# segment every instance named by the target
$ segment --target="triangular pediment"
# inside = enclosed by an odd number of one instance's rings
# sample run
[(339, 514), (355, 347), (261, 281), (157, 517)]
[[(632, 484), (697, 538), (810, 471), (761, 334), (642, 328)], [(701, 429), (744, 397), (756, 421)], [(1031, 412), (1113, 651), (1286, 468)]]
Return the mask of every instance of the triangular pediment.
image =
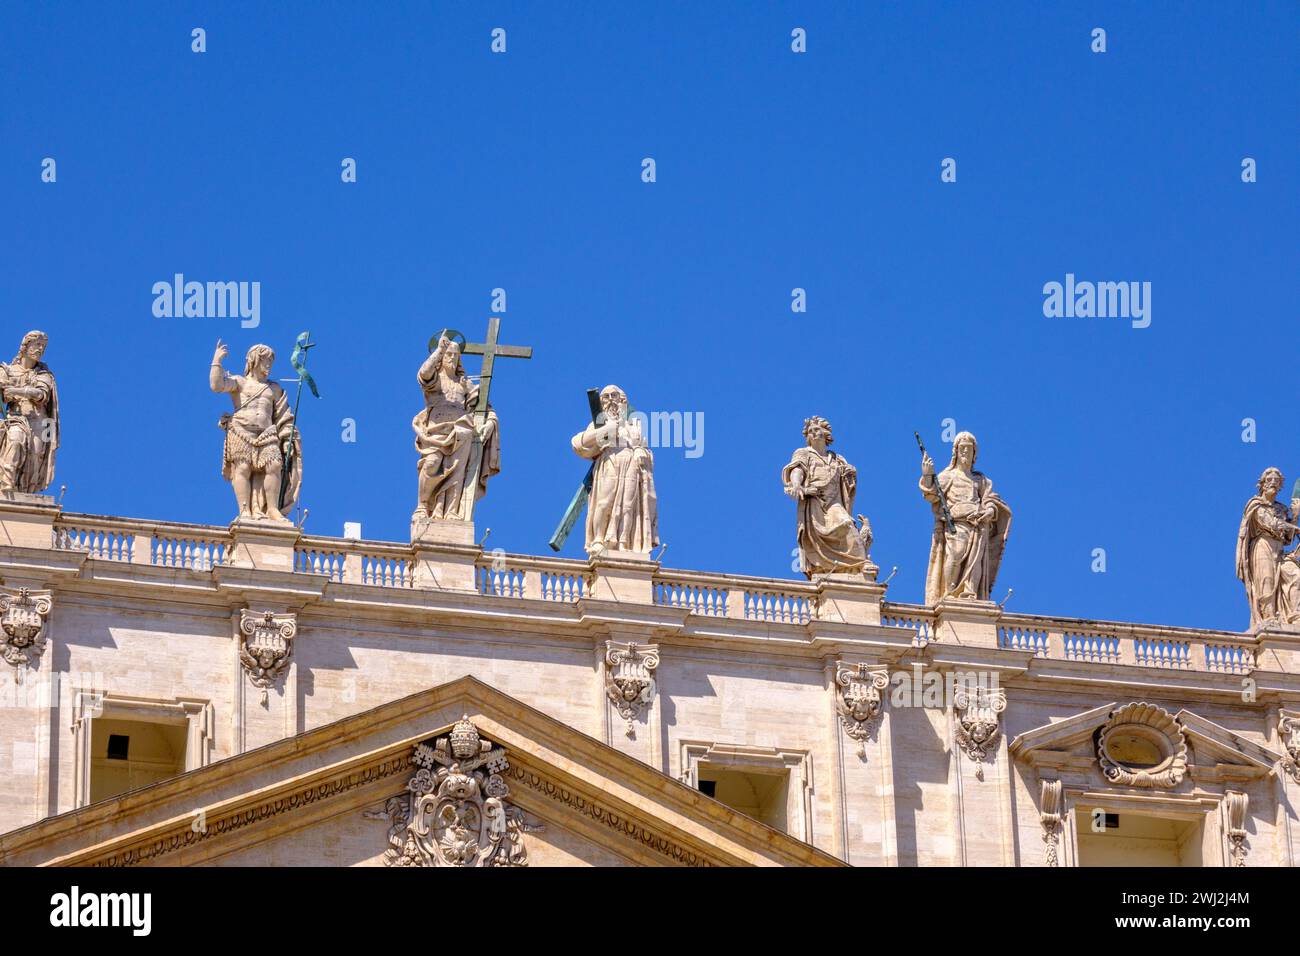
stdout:
[[(1183, 709), (1172, 715), (1190, 750), (1193, 769), (1203, 774), (1242, 778), (1271, 775), (1283, 756), (1187, 709)], [(1034, 766), (1080, 769), (1096, 760), (1095, 735), (1123, 705), (1118, 702), (1111, 702), (1019, 734), (1010, 744), (1009, 751), (1014, 758)]]
[(757, 821), (471, 677), (465, 677), (130, 793), (0, 835), (0, 864), (33, 865), (239, 864), (262, 865), (353, 865), (403, 863), (404, 820), (392, 815), (403, 800), (408, 816), (418, 803), (437, 866), (459, 858), (457, 807), (468, 808), (465, 818), (484, 847), (502, 845), (480, 858), (495, 865), (809, 865), (841, 865), (834, 857)]

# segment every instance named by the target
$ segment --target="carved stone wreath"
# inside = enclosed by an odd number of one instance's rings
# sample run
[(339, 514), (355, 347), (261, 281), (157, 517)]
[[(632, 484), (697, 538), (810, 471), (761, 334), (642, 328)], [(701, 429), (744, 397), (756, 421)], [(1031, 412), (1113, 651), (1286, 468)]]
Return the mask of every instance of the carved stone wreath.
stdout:
[(0, 628), (4, 634), (4, 643), (0, 651), (5, 661), (17, 668), (17, 680), (21, 681), (24, 667), (32, 666), (44, 651), (46, 640), (46, 623), (52, 607), (51, 591), (35, 591), (23, 587), (15, 590), (7, 589), (0, 590)]
[[(1187, 744), (1182, 728), (1174, 717), (1160, 707), (1143, 702), (1134, 702), (1115, 710), (1096, 735), (1099, 766), (1107, 780), (1116, 785), (1149, 788), (1174, 788), (1183, 780), (1187, 765)], [(1136, 747), (1142, 754), (1126, 753)]]
[(389, 866), (485, 867), (490, 866), (526, 867), (527, 855), (523, 835), (544, 829), (541, 824), (526, 824), (524, 811), (508, 803), (509, 789), (503, 776), (509, 768), (505, 749), (484, 741), (468, 716), (462, 716), (449, 733), (415, 746), (410, 762), (419, 768), (407, 782), (407, 793), (387, 799), (383, 812), (371, 811), (364, 815), (373, 819), (387, 818), (390, 824), (384, 862)]
[(606, 688), (607, 696), (625, 722), (625, 734), (630, 738), (635, 737), (635, 723), (653, 699), (656, 685), (653, 675), (659, 664), (659, 652), (657, 646), (609, 641), (607, 645), (605, 660), (606, 666)]
[(865, 759), (866, 754), (865, 745), (882, 710), (883, 700), (881, 691), (889, 685), (888, 669), (870, 669), (866, 663), (850, 664), (839, 662), (836, 666), (835, 681), (836, 685), (835, 706), (846, 734), (859, 744), (858, 756)]
[(267, 704), (268, 690), (288, 667), (292, 653), (293, 640), (296, 635), (296, 616), (290, 613), (278, 614), (270, 611), (254, 612), (243, 609), (240, 622), (241, 642), (239, 653), (240, 660), (252, 683), (261, 690), (261, 703)]
[[(1000, 735), (1000, 718), (1007, 705), (1006, 691), (998, 688), (975, 687), (958, 685), (954, 693), (953, 704), (956, 717), (955, 735), (958, 744), (971, 760), (979, 764), (985, 760)], [(976, 777), (983, 779), (983, 768), (977, 765)]]

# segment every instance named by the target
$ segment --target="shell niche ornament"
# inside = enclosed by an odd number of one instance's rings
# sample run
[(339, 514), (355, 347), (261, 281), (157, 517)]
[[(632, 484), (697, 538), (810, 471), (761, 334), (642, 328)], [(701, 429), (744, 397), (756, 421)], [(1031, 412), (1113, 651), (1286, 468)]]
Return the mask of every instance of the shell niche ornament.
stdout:
[(1115, 711), (1097, 733), (1097, 750), (1100, 767), (1107, 780), (1116, 785), (1149, 788), (1174, 788), (1185, 777), (1187, 764), (1187, 744), (1182, 728), (1174, 717), (1160, 707), (1143, 702), (1127, 704)]

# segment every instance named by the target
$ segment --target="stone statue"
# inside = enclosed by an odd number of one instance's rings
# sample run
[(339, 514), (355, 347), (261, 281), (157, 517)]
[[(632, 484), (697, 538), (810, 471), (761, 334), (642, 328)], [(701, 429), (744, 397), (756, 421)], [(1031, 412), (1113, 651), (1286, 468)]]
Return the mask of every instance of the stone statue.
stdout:
[[(474, 409), (478, 399), (480, 386), (470, 382), (462, 366), (460, 345), (444, 336), (418, 370), (417, 379), (424, 393), (426, 406), (412, 421), (419, 458), (418, 501), (412, 520), (432, 518), (466, 520), (462, 507), (464, 484), (475, 432)], [(491, 408), (479, 434), (483, 447), (475, 495), (476, 500), (485, 494), (488, 479), (500, 471), (498, 418)]]
[(808, 577), (833, 573), (862, 573), (867, 566), (871, 534), (870, 524), (860, 515), (861, 529), (853, 523), (852, 512), (857, 480), (856, 469), (828, 447), (833, 441), (831, 426), (826, 419), (815, 416), (805, 420), (803, 431), (808, 446), (796, 450), (780, 474), (784, 489), (797, 503), (797, 537), (801, 571)]
[[(221, 362), (229, 353), (228, 347), (218, 340), (210, 369), (210, 386), (213, 391), (230, 393), (236, 411), (222, 415), (218, 425), (226, 432), (222, 474), (232, 485), (238, 504), (240, 517), (288, 521), (283, 512), (291, 509), (300, 489), (302, 454), (300, 433), (296, 430), (286, 394), (281, 386), (268, 378), (274, 358), (274, 351), (266, 345), (255, 345), (247, 352), (244, 375), (230, 375), (223, 370)], [(283, 461), (292, 452), (293, 465), (284, 487)]]
[(0, 440), (0, 491), (37, 494), (44, 491), (53, 480), (60, 427), (56, 383), (52, 373), (42, 359), (48, 340), (44, 332), (33, 330), (23, 337), (18, 354), (9, 365), (0, 364), (0, 381), (5, 407), (5, 428)]
[(1263, 472), (1257, 484), (1258, 493), (1246, 503), (1238, 535), (1236, 554), (1236, 574), (1245, 586), (1251, 614), (1250, 625), (1252, 630), (1267, 624), (1300, 624), (1300, 559), (1295, 551), (1285, 555), (1283, 549), (1297, 538), (1296, 518), (1300, 515), (1300, 499), (1293, 500), (1290, 510), (1275, 498), (1285, 483), (1280, 469), (1270, 467)]
[(586, 551), (593, 556), (607, 550), (646, 553), (659, 544), (657, 529), (657, 503), (653, 478), (653, 458), (640, 423), (627, 417), (628, 402), (625, 393), (614, 384), (601, 389), (600, 402), (605, 418), (604, 425), (592, 424), (571, 439), (573, 450), (581, 457), (593, 460), (594, 466), (586, 522)]
[[(961, 432), (954, 439), (951, 464), (936, 476), (932, 458), (923, 452), (920, 491), (934, 511), (934, 526), (926, 583), (926, 603), (932, 605), (945, 598), (986, 601), (990, 599), (1009, 532), (1012, 510), (994, 493), (991, 479), (974, 469), (978, 447), (973, 433)], [(939, 490), (943, 492), (951, 522), (950, 529)]]

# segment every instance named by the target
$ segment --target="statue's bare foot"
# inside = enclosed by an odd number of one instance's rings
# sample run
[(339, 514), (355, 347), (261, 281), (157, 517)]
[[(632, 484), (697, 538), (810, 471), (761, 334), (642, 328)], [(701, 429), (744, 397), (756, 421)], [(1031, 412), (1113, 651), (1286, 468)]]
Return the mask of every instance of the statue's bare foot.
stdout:
[(268, 508), (264, 517), (273, 520), (287, 522), (290, 520), (276, 508)]

